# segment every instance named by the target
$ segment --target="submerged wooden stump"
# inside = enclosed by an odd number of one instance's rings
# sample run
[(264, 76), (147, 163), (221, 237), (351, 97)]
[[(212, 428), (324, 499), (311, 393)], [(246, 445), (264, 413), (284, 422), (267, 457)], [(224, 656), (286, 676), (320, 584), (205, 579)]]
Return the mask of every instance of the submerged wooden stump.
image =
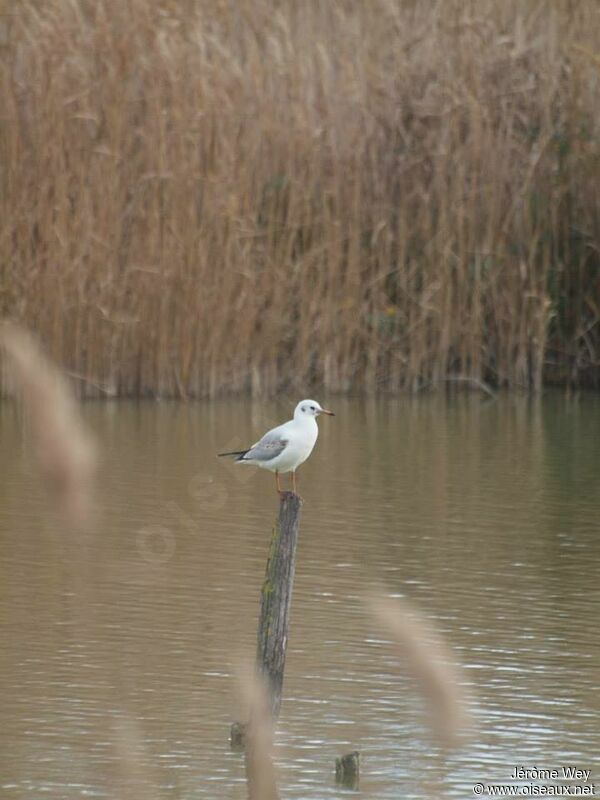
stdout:
[(231, 749), (237, 752), (243, 752), (246, 744), (246, 725), (239, 722), (235, 722), (231, 725), (230, 732), (230, 745)]
[(283, 492), (280, 498), (279, 515), (272, 536), (265, 576), (261, 592), (260, 614), (257, 636), (257, 668), (265, 676), (270, 693), (272, 718), (276, 720), (280, 711), (292, 592), (295, 569), (295, 557), (302, 500), (293, 492)]
[(336, 771), (336, 783), (347, 788), (358, 789), (360, 774), (360, 755), (358, 751), (355, 751), (336, 759), (335, 769)]

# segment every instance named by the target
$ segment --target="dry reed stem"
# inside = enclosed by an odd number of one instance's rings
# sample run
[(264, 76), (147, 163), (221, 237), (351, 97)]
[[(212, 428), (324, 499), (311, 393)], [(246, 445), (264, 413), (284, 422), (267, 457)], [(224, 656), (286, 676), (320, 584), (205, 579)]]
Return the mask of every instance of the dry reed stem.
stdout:
[(273, 722), (270, 711), (269, 693), (263, 681), (254, 668), (248, 667), (240, 673), (240, 683), (248, 721), (245, 730), (245, 761), (249, 800), (279, 800), (275, 770), (272, 759), (273, 737)]
[(431, 711), (432, 730), (446, 745), (457, 745), (468, 727), (469, 717), (464, 692), (460, 684), (460, 677), (450, 651), (429, 622), (417, 609), (405, 600), (391, 599), (378, 592), (374, 592), (367, 597), (367, 606), (375, 619), (393, 642), (403, 667), (419, 685), (421, 692)]
[(115, 747), (118, 758), (118, 776), (112, 788), (117, 798), (133, 798), (133, 800), (159, 800), (161, 795), (157, 787), (158, 781), (149, 766), (149, 759), (144, 747), (141, 730), (137, 722), (129, 716), (122, 716), (114, 724), (114, 737)]
[(95, 446), (82, 424), (78, 410), (65, 382), (58, 369), (51, 364), (29, 333), (12, 323), (4, 323), (0, 329), (0, 342), (19, 391), (31, 432), (36, 455), (48, 488), (66, 522), (74, 527), (79, 527), (89, 521), (92, 509), (91, 492), (96, 463)]

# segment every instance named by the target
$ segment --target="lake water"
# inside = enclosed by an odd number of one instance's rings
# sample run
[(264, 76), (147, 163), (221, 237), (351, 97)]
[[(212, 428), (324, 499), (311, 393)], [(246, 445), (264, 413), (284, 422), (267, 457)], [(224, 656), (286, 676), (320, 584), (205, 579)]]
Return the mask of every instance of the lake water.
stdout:
[[(483, 401), (476, 397), (360, 400), (321, 397), (338, 415), (320, 420), (321, 433), (315, 452), (299, 472), (299, 490), (304, 497), (283, 702), (275, 749), (283, 798), (346, 797), (333, 783), (334, 757), (357, 748), (362, 756), (361, 798), (471, 797), (474, 782), (507, 783), (515, 765), (550, 768), (572, 765), (590, 770), (600, 784), (600, 399), (593, 395), (569, 401), (561, 395), (535, 402), (520, 397)], [(275, 403), (224, 402), (211, 404), (89, 403), (82, 412), (103, 445), (101, 516), (93, 533), (81, 537), (66, 533), (49, 513), (13, 404), (0, 406), (0, 547), (0, 798), (116, 798), (118, 786), (134, 778), (122, 767), (122, 755), (133, 750), (146, 778), (159, 788), (136, 796), (171, 798), (245, 798), (243, 757), (228, 748), (229, 725), (238, 716), (235, 674), (240, 658), (254, 651), (258, 600), (277, 503), (272, 475), (215, 459), (215, 452), (253, 442), (269, 426), (288, 417), (294, 400)], [(456, 751), (441, 750), (424, 723), (416, 685), (396, 665), (394, 652), (363, 608), (363, 590), (375, 581), (419, 606), (443, 634), (461, 665), (477, 725), (470, 741)], [(121, 719), (134, 731), (124, 737)]]

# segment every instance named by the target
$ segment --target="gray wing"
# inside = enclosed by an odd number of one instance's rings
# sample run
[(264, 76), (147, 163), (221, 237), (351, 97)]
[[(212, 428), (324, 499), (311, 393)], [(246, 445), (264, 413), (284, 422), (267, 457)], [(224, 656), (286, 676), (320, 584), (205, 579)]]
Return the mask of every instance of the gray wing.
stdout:
[(284, 436), (276, 429), (268, 432), (256, 443), (248, 450), (240, 460), (250, 460), (262, 462), (270, 461), (280, 455), (288, 444), (288, 439)]

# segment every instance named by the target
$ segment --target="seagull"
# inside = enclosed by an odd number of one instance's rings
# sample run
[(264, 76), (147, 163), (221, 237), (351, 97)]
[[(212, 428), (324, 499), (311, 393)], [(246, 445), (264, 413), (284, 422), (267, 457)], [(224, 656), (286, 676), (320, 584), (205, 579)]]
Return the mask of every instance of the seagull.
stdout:
[(310, 456), (318, 436), (317, 416), (323, 414), (334, 416), (333, 412), (323, 408), (316, 401), (308, 399), (299, 402), (295, 409), (293, 419), (269, 431), (249, 449), (217, 454), (221, 456), (234, 456), (236, 462), (258, 466), (275, 473), (277, 492), (282, 494), (279, 478), (279, 473), (292, 472), (292, 490), (296, 494), (296, 469)]

